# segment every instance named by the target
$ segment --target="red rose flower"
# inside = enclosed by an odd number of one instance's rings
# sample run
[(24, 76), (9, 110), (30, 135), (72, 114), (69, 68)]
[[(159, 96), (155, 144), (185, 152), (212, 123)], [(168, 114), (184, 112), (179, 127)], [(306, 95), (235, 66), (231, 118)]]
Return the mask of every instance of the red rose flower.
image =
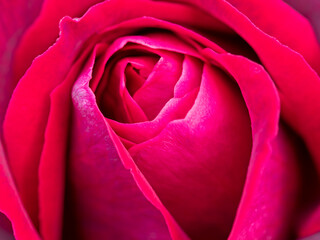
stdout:
[(3, 123), (0, 150), (0, 213), (0, 233), (2, 238), (57, 240), (62, 239), (289, 239), (316, 239), (320, 228), (320, 189), (319, 184), (320, 162), (320, 78), (320, 47), (317, 37), (319, 30), (319, 3), (309, 0), (304, 6), (298, 1), (217, 0), (189, 1), (112, 0), (108, 1), (35, 1), (30, 2), (16, 1), (4, 4), (1, 10), (1, 80), (0, 119)]

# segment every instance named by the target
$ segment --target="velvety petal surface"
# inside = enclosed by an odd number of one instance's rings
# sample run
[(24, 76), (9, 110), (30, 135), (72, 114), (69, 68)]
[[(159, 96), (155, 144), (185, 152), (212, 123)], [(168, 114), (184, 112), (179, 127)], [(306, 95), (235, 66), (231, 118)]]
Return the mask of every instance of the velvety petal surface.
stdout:
[[(215, 16), (237, 31), (253, 48), (256, 52), (275, 83), (278, 89), (281, 102), (281, 113), (285, 121), (304, 139), (314, 161), (316, 167), (319, 175), (320, 169), (320, 151), (318, 147), (320, 143), (320, 115), (318, 110), (320, 107), (320, 81), (316, 72), (311, 68), (300, 54), (292, 50), (264, 33), (250, 22), (248, 18), (246, 17), (231, 5), (224, 1), (206, 1), (206, 5), (211, 6), (208, 10)], [(318, 231), (320, 227), (318, 223), (314, 222), (314, 231)], [(317, 180), (314, 184), (319, 187), (319, 183)]]
[[(282, 225), (272, 223), (281, 219), (288, 220), (288, 214), (293, 208), (289, 205), (283, 205), (284, 202), (292, 196), (291, 187), (287, 189), (285, 187), (278, 189), (272, 189), (273, 183), (264, 185), (265, 181), (262, 169), (265, 169), (264, 165), (270, 162), (272, 151), (271, 144), (277, 133), (278, 128), (279, 106), (279, 101), (277, 93), (271, 79), (265, 71), (262, 66), (254, 63), (245, 58), (228, 54), (216, 54), (212, 51), (208, 49), (203, 52), (215, 62), (217, 62), (232, 75), (237, 82), (247, 105), (251, 120), (252, 132), (252, 152), (245, 185), (241, 201), (238, 208), (237, 213), (229, 239), (262, 239), (270, 237), (276, 239), (280, 239), (287, 234), (287, 229)], [(261, 189), (257, 185), (261, 187), (270, 187), (270, 190), (275, 191), (270, 193), (270, 199), (265, 194), (253, 189)], [(282, 166), (278, 177), (288, 179), (281, 174), (286, 170), (287, 164), (292, 165), (285, 162)], [(273, 197), (274, 192), (284, 199), (282, 201)], [(291, 184), (290, 180), (294, 179), (290, 174), (288, 180), (284, 184)], [(272, 212), (278, 212), (273, 216)], [(280, 160), (274, 159), (275, 163)], [(271, 174), (267, 170), (267, 175)], [(266, 227), (269, 230), (265, 231)]]
[(159, 134), (170, 121), (177, 119), (183, 119), (186, 115), (193, 105), (199, 89), (202, 76), (203, 63), (199, 59), (186, 55), (185, 54), (182, 66), (182, 73), (174, 88), (174, 97), (168, 101), (154, 120), (139, 123), (125, 124), (109, 119), (107, 120), (115, 132), (121, 137), (134, 143), (140, 143), (148, 140)]
[(0, 3), (0, 124), (2, 125), (3, 120), (7, 105), (13, 90), (17, 82), (13, 80), (13, 76), (14, 72), (12, 71), (13, 65), (13, 57), (16, 50), (18, 44), (26, 30), (38, 15), (42, 4), (42, 0), (32, 0), (28, 1), (22, 0), (14, 0), (10, 1), (2, 0)]
[[(50, 109), (44, 137), (44, 144), (42, 149), (38, 172), (39, 184), (38, 188), (39, 194), (39, 210), (40, 232), (43, 238), (47, 240), (52, 239), (61, 239), (62, 235), (65, 189), (65, 177), (66, 169), (65, 167), (68, 161), (67, 156), (69, 143), (71, 103), (70, 93), (75, 80), (79, 74), (88, 56), (88, 55), (85, 51), (84, 54), (74, 63), (64, 81), (53, 90), (50, 95)], [(97, 44), (90, 55), (90, 59), (94, 59), (99, 51), (104, 50), (103, 46)]]
[[(38, 187), (39, 182), (38, 173), (40, 160), (43, 149), (45, 139), (46, 129), (50, 112), (50, 94), (66, 77), (75, 61), (79, 56), (80, 51), (85, 52), (87, 51), (81, 47), (85, 44), (87, 50), (92, 49), (91, 43), (95, 43), (93, 38), (90, 43), (85, 41), (96, 33), (100, 32), (109, 26), (124, 20), (145, 15), (159, 15), (158, 11), (154, 12), (155, 7), (153, 4), (141, 1), (142, 4), (146, 4), (146, 8), (140, 9), (131, 9), (133, 3), (126, 5), (122, 5), (122, 1), (109, 1), (92, 7), (88, 13), (80, 20), (72, 20), (67, 17), (61, 22), (61, 35), (57, 42), (43, 54), (34, 60), (32, 65), (20, 81), (11, 100), (5, 120), (4, 125), (4, 143), (8, 157), (8, 162), (15, 182), (23, 203), (35, 226), (39, 227), (38, 221), (39, 207)], [(186, 12), (197, 15), (192, 8), (182, 6), (177, 8), (179, 11)], [(123, 15), (111, 15), (120, 6), (122, 6)], [(169, 7), (160, 3), (156, 6), (166, 10)], [(173, 19), (178, 18), (178, 16), (175, 15), (168, 17)], [(64, 169), (60, 165), (59, 169)]]
[[(277, 39), (283, 44), (300, 53), (316, 71), (320, 74), (320, 45), (314, 32), (314, 30), (307, 19), (282, 1), (276, 0), (265, 1), (245, 0), (227, 0), (230, 3), (252, 21), (253, 24), (267, 34)], [(305, 1), (300, 1), (302, 5), (307, 6), (312, 3), (313, 0), (309, 0)], [(318, 12), (319, 8), (320, 4), (318, 4)], [(315, 7), (314, 11), (317, 12)]]
[(68, 166), (68, 171), (67, 203), (66, 208), (69, 218), (67, 222), (66, 231), (71, 231), (72, 235), (77, 237), (77, 239), (101, 239), (105, 238), (116, 239), (170, 239), (170, 235), (163, 217), (159, 211), (147, 200), (133, 178), (129, 170), (125, 169), (114, 142), (110, 135), (108, 127), (96, 104), (95, 98), (93, 93), (89, 87), (93, 62), (88, 62), (73, 88), (72, 95), (74, 109), (72, 116), (72, 130), (70, 152), (70, 160)]
[(24, 208), (18, 193), (8, 166), (1, 140), (0, 142), (0, 185), (1, 195), (6, 197), (0, 197), (0, 217), (1, 223), (5, 229), (4, 231), (0, 230), (1, 239), (12, 239), (10, 232), (10, 226), (8, 226), (10, 220), (13, 230), (16, 239), (29, 239), (40, 240), (38, 233), (30, 220), (27, 213)]
[(193, 106), (184, 119), (171, 121), (157, 136), (143, 143), (136, 145), (129, 149), (130, 154), (165, 206), (189, 236), (193, 239), (225, 239), (230, 231), (237, 206), (240, 199), (248, 162), (250, 157), (251, 143), (251, 133), (249, 117), (239, 91), (233, 82), (218, 69), (212, 66), (204, 66), (202, 78), (198, 95)]
[(311, 23), (316, 34), (318, 39), (318, 42), (320, 42), (320, 17), (318, 13), (319, 13), (320, 9), (320, 5), (319, 1), (315, 0), (302, 1), (298, 0), (285, 0), (283, 1), (287, 3), (291, 6), (306, 17), (310, 22)]
[(19, 44), (15, 57), (14, 68), (14, 77), (16, 81), (23, 75), (36, 57), (46, 51), (56, 40), (59, 36), (59, 23), (62, 18), (66, 16), (75, 17), (80, 17), (92, 6), (104, 0), (70, 0), (66, 1), (56, 0), (44, 0), (42, 8), (40, 13), (36, 20), (23, 36), (22, 40)]

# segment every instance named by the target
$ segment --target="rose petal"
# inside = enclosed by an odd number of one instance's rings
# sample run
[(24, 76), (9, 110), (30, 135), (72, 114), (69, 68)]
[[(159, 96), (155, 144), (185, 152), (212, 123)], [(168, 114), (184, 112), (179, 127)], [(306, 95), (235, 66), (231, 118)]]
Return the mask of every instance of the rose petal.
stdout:
[[(65, 80), (50, 94), (50, 111), (45, 133), (45, 138), (39, 165), (39, 208), (40, 230), (42, 236), (46, 239), (61, 239), (62, 233), (64, 205), (65, 185), (65, 177), (67, 158), (69, 134), (71, 107), (70, 93), (74, 82), (80, 71), (83, 66), (83, 60), (87, 57), (85, 53), (73, 66)], [(102, 51), (99, 49), (104, 49), (104, 45), (97, 44), (95, 47), (90, 57), (93, 60), (96, 56), (97, 52)]]
[(202, 62), (198, 59), (192, 57), (188, 55), (185, 55), (184, 57), (181, 76), (174, 88), (174, 98), (178, 98), (182, 97), (188, 93), (192, 90), (199, 87), (200, 85), (201, 78), (199, 77), (201, 76), (203, 67), (202, 66)]
[[(281, 101), (281, 113), (284, 119), (305, 141), (309, 151), (310, 151), (319, 175), (320, 172), (320, 150), (318, 147), (320, 143), (320, 114), (318, 110), (320, 107), (320, 81), (317, 74), (306, 62), (302, 56), (264, 33), (253, 25), (245, 16), (225, 1), (216, 0), (218, 1), (207, 1), (207, 6), (211, 6), (208, 10), (215, 16), (234, 28), (255, 50), (267, 70), (270, 74), (278, 89)], [(319, 231), (320, 227), (318, 223), (314, 222), (314, 231)], [(319, 186), (319, 180), (313, 184)]]
[[(282, 1), (275, 0), (263, 1), (247, 0), (243, 1), (235, 0), (227, 0), (230, 3), (247, 17), (260, 29), (267, 34), (275, 38), (285, 45), (289, 46), (292, 49), (300, 53), (316, 71), (320, 74), (320, 45), (317, 40), (313, 29), (309, 22), (305, 18)], [(303, 3), (303, 5), (307, 5), (308, 0)]]
[(303, 1), (295, 0), (283, 0), (286, 2), (302, 14), (309, 20), (312, 25), (315, 32), (318, 38), (318, 42), (320, 42), (320, 18), (318, 12), (319, 14), (320, 9), (320, 5), (318, 0), (310, 0), (302, 2)]
[(55, 42), (59, 35), (59, 23), (61, 19), (65, 16), (75, 17), (79, 17), (83, 15), (88, 9), (90, 7), (104, 0), (70, 0), (66, 1), (54, 0), (45, 0), (41, 10), (40, 14), (34, 23), (27, 31), (24, 35), (20, 43), (16, 53), (14, 65), (14, 71), (16, 80), (20, 79), (27, 69), (31, 64), (34, 58), (46, 51), (51, 45)]
[(38, 233), (34, 227), (28, 216), (26, 211), (22, 203), (16, 188), (9, 169), (2, 145), (0, 140), (0, 191), (3, 197), (0, 198), (0, 212), (6, 215), (7, 219), (5, 221), (10, 220), (11, 222), (15, 237), (18, 239), (29, 239), (40, 240)]
[[(44, 140), (45, 130), (48, 118), (50, 107), (50, 94), (53, 89), (63, 81), (70, 69), (76, 54), (79, 49), (75, 48), (75, 43), (70, 36), (62, 35), (61, 41), (36, 60), (34, 61), (32, 66), (19, 83), (15, 90), (8, 108), (3, 127), (3, 135), (10, 168), (18, 190), (24, 205), (34, 224), (38, 227), (38, 168)], [(89, 44), (83, 54), (79, 59), (80, 62), (76, 68), (81, 69), (81, 62), (92, 48)], [(64, 26), (65, 34), (72, 30)], [(70, 71), (76, 76), (76, 71)], [(79, 37), (78, 41), (84, 38)]]
[(39, 13), (42, 4), (42, 0), (32, 0), (28, 1), (22, 0), (15, 0), (11, 1), (1, 1), (0, 6), (0, 21), (1, 25), (0, 30), (0, 89), (0, 125), (2, 126), (4, 115), (11, 95), (16, 83), (13, 79), (12, 75), (14, 74), (12, 70), (13, 56), (19, 42), (25, 31), (32, 23)]
[(101, 82), (96, 90), (96, 96), (98, 104), (102, 113), (108, 117), (114, 119), (116, 119), (120, 122), (128, 122), (126, 123), (134, 122), (147, 121), (147, 117), (142, 109), (130, 95), (126, 87), (125, 70), (127, 66), (130, 62), (130, 57), (126, 57), (121, 59), (116, 58), (109, 62), (106, 68), (104, 66), (105, 71), (102, 77)]
[(199, 92), (194, 105), (188, 113), (185, 119), (172, 121), (161, 132), (158, 136), (143, 143), (136, 145), (129, 149), (130, 154), (165, 206), (189, 236), (193, 239), (225, 239), (230, 231), (241, 194), (251, 150), (251, 133), (249, 117), (238, 89), (223, 73), (214, 67), (205, 66)]
[(120, 137), (133, 143), (141, 143), (150, 139), (154, 137), (160, 133), (169, 122), (178, 119), (183, 119), (186, 115), (194, 103), (198, 93), (198, 88), (192, 91), (184, 96), (180, 98), (173, 98), (169, 100), (161, 111), (158, 115), (153, 121), (149, 121), (130, 124), (121, 123), (110, 119), (106, 119), (112, 128)]
[[(270, 145), (277, 133), (279, 113), (279, 101), (277, 92), (269, 76), (261, 66), (243, 57), (229, 54), (215, 54), (211, 49), (207, 49), (203, 52), (216, 63), (218, 63), (235, 78), (241, 90), (243, 96), (246, 102), (251, 119), (252, 129), (252, 138), (253, 144), (250, 162), (244, 191), (230, 237), (230, 239), (236, 239), (246, 237), (249, 239), (264, 238), (270, 233), (272, 237), (277, 237), (279, 232), (283, 231), (282, 225), (272, 225), (275, 215), (270, 214), (266, 215), (265, 210), (277, 206), (285, 208), (278, 214), (286, 213), (290, 211), (289, 204), (285, 207), (276, 200), (276, 204), (272, 201), (268, 202), (266, 199), (260, 207), (259, 200), (263, 196), (257, 191), (252, 191), (259, 188), (252, 187), (258, 185), (263, 186), (265, 179), (261, 179), (259, 175), (262, 168), (266, 162), (270, 161), (271, 152)], [(268, 227), (268, 231), (264, 232), (264, 227)], [(262, 216), (267, 216), (263, 219), (258, 219)], [(286, 167), (285, 163), (282, 167)], [(256, 225), (256, 220), (259, 224)]]
[(271, 145), (272, 150), (272, 154), (264, 159), (260, 164), (252, 164), (251, 169), (251, 174), (247, 181), (247, 185), (242, 202), (237, 214), (237, 219), (232, 232), (229, 238), (230, 240), (235, 239), (288, 239), (293, 237), (294, 233), (291, 229), (294, 223), (296, 216), (294, 215), (297, 202), (297, 195), (300, 186), (299, 184), (298, 165), (299, 161), (303, 159), (304, 152), (299, 152), (299, 145), (293, 141), (292, 134), (281, 127), (278, 135)]
[(151, 120), (155, 118), (168, 100), (173, 97), (174, 93), (174, 87), (180, 76), (182, 67), (181, 65), (183, 56), (174, 53), (168, 52), (161, 52), (162, 57), (156, 65), (153, 70), (144, 84), (141, 88), (137, 90), (133, 97), (137, 103), (143, 110), (149, 119)]
[(182, 73), (174, 89), (174, 97), (168, 101), (154, 120), (142, 123), (124, 124), (115, 121), (107, 120), (113, 129), (118, 135), (127, 140), (137, 143), (141, 143), (158, 135), (167, 124), (172, 120), (184, 118), (192, 106), (197, 95), (200, 84), (203, 66), (203, 63), (199, 60), (190, 56), (186, 55), (184, 57)]
[[(45, 51), (48, 47), (54, 43), (58, 36), (59, 31), (58, 24), (63, 16), (79, 17), (83, 15), (88, 9), (90, 7), (102, 1), (102, 0), (61, 1), (53, 0), (45, 0), (41, 13), (37, 20), (24, 36), (22, 42), (21, 42), (16, 56), (15, 67), (16, 79), (19, 79), (30, 65), (33, 59), (38, 55)], [(124, 13), (125, 18), (130, 18), (130, 16), (141, 16), (141, 9), (151, 13), (145, 15), (158, 15), (164, 11), (165, 9), (166, 15), (161, 17), (167, 20), (172, 20), (181, 24), (195, 28), (201, 27), (203, 29), (209, 28), (224, 32), (230, 32), (230, 29), (226, 25), (215, 19), (211, 16), (188, 6), (182, 6), (172, 3), (159, 3), (155, 4), (141, 1), (146, 6), (141, 8), (138, 2), (133, 3), (129, 1), (125, 4), (120, 1), (113, 3), (107, 3), (107, 5), (119, 5), (114, 9), (121, 9), (121, 12), (125, 13), (127, 11), (126, 7), (131, 8), (133, 13), (126, 15)], [(116, 16), (112, 14), (104, 16), (115, 23), (120, 16)], [(189, 18), (180, 18), (185, 15)], [(99, 20), (103, 23), (102, 19)]]
[(73, 87), (72, 96), (74, 108), (73, 114), (72, 131), (70, 151), (70, 159), (68, 167), (68, 175), (67, 206), (66, 210), (70, 215), (66, 223), (72, 225), (66, 227), (67, 231), (71, 231), (72, 237), (81, 237), (83, 239), (101, 239), (105, 238), (118, 239), (127, 239), (131, 238), (138, 239), (170, 239), (168, 230), (162, 216), (143, 195), (132, 177), (129, 171), (125, 169), (109, 134), (104, 118), (97, 107), (94, 96), (89, 87), (89, 81), (91, 77), (92, 61), (84, 70)]
[[(20, 81), (11, 100), (5, 119), (3, 129), (4, 141), (8, 155), (8, 159), (18, 190), (26, 209), (35, 225), (38, 226), (38, 199), (37, 195), (38, 177), (38, 167), (41, 153), (44, 141), (45, 130), (48, 118), (49, 112), (50, 93), (63, 81), (79, 53), (82, 49), (83, 43), (96, 33), (101, 31), (111, 25), (130, 18), (148, 15), (156, 15), (160, 12), (154, 11), (158, 5), (162, 10), (167, 10), (169, 6), (176, 8), (176, 4), (157, 4), (141, 1), (142, 4), (146, 4), (146, 9), (142, 10), (136, 5), (126, 4), (122, 5), (122, 1), (109, 1), (95, 6), (80, 20), (72, 20), (68, 17), (64, 18), (61, 24), (61, 35), (57, 43), (36, 59), (28, 71)], [(194, 11), (191, 7), (178, 7), (178, 11), (187, 12), (193, 15)], [(121, 5), (124, 14), (115, 16), (113, 14)], [(157, 21), (141, 19), (140, 23), (149, 22), (151, 26)], [(89, 45), (95, 40), (91, 38), (91, 42), (86, 42), (87, 49), (93, 48)], [(175, 14), (169, 18), (177, 19), (179, 17)], [(132, 9), (133, 5), (137, 8)]]
[(318, 240), (320, 237), (320, 233), (317, 233), (313, 235), (307, 237), (299, 238), (299, 240)]

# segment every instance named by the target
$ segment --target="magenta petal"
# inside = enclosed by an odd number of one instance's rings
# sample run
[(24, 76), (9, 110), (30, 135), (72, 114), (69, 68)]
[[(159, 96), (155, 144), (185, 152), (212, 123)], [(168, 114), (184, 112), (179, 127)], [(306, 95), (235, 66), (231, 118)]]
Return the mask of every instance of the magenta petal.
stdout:
[(66, 230), (70, 232), (73, 226), (75, 231), (73, 236), (83, 239), (150, 239), (154, 238), (159, 239), (171, 239), (164, 220), (161, 214), (145, 197), (135, 182), (129, 170), (125, 169), (116, 149), (115, 144), (110, 136), (106, 123), (96, 104), (94, 95), (88, 85), (91, 75), (90, 68), (85, 68), (73, 87), (72, 96), (74, 106), (70, 152), (70, 160), (68, 165), (67, 214), (70, 214), (68, 221), (72, 226), (67, 226)]
[[(4, 145), (5, 145), (8, 158), (8, 162), (15, 182), (23, 203), (34, 224), (38, 227), (38, 212), (39, 208), (38, 203), (38, 169), (44, 141), (44, 137), (50, 109), (50, 94), (65, 78), (70, 71), (71, 67), (74, 63), (74, 59), (80, 49), (73, 47), (80, 41), (87, 36), (82, 35), (76, 40), (67, 33), (72, 30), (76, 31), (73, 24), (67, 17), (62, 25), (63, 32), (58, 42), (44, 54), (37, 58), (17, 86), (9, 104), (3, 127)], [(88, 50), (91, 50), (89, 45), (83, 52), (82, 56), (77, 59), (81, 62), (86, 56)], [(79, 69), (82, 64), (78, 64)], [(76, 75), (78, 73), (71, 73)]]
[(12, 71), (13, 63), (13, 57), (20, 40), (27, 28), (31, 25), (34, 20), (38, 15), (42, 4), (42, 0), (32, 0), (28, 1), (22, 0), (14, 0), (12, 1), (1, 1), (0, 6), (0, 21), (1, 25), (0, 30), (0, 99), (0, 125), (2, 125), (3, 120), (7, 105), (13, 90), (16, 84), (16, 82), (13, 78), (14, 71)]
[(100, 109), (105, 116), (109, 118), (114, 119), (120, 122), (124, 122), (128, 123), (135, 122), (147, 121), (147, 118), (144, 112), (136, 102), (130, 95), (126, 86), (126, 81), (125, 70), (130, 62), (131, 57), (126, 57), (121, 59), (116, 59), (114, 65), (112, 60), (110, 61), (106, 68), (101, 66), (105, 71), (103, 76), (97, 89), (96, 96)]
[(235, 240), (243, 238), (250, 240), (257, 239), (292, 239), (292, 228), (295, 219), (294, 212), (297, 202), (297, 194), (300, 186), (299, 184), (298, 163), (304, 156), (298, 151), (299, 147), (293, 140), (292, 136), (281, 126), (276, 139), (271, 142), (271, 155), (267, 156), (259, 162), (253, 162), (251, 166), (250, 173), (240, 207), (238, 211), (237, 216), (233, 230), (229, 238), (231, 240)]
[[(280, 41), (283, 44), (300, 53), (320, 75), (320, 47), (313, 29), (309, 22), (305, 18), (282, 1), (276, 0), (261, 1), (257, 0), (228, 0), (231, 4), (252, 21), (252, 23), (264, 32)], [(299, 1), (305, 6), (315, 0), (307, 0), (305, 1)], [(316, 5), (314, 10), (319, 16), (320, 4), (318, 4), (318, 11), (316, 11)]]
[(40, 238), (37, 231), (29, 218), (27, 213), (21, 202), (20, 198), (11, 175), (3, 150), (1, 140), (0, 142), (0, 191), (2, 196), (6, 196), (0, 198), (0, 212), (4, 213), (8, 218), (11, 222), (15, 237), (20, 240), (25, 240), (29, 239), (36, 240), (40, 240)]
[(160, 52), (161, 57), (160, 59), (144, 84), (141, 88), (137, 90), (133, 97), (137, 104), (141, 107), (148, 118), (150, 120), (154, 119), (163, 107), (168, 100), (173, 97), (174, 93), (174, 87), (179, 78), (181, 74), (182, 68), (181, 64), (183, 56), (175, 53), (167, 52)]
[(56, 40), (59, 36), (59, 23), (62, 18), (66, 16), (75, 17), (79, 17), (83, 15), (88, 9), (90, 7), (104, 0), (70, 0), (66, 1), (60, 0), (45, 0), (43, 5), (39, 16), (31, 27), (27, 31), (24, 35), (20, 44), (19, 45), (15, 58), (14, 71), (15, 69), (15, 78), (18, 79), (24, 74), (27, 69), (31, 64), (34, 58), (46, 51)]
[[(105, 8), (108, 10), (100, 12), (96, 9), (90, 12), (95, 12), (96, 23), (101, 22), (93, 28), (99, 29), (102, 25), (103, 27), (120, 22), (126, 19), (145, 16), (151, 16), (181, 24), (185, 26), (190, 26), (194, 28), (200, 26), (205, 29), (214, 29), (218, 31), (230, 32), (230, 29), (224, 24), (211, 16), (189, 6), (171, 3), (158, 3), (141, 0), (133, 2), (131, 1), (107, 1), (101, 9)], [(87, 11), (89, 7), (96, 5), (103, 0), (70, 0), (66, 1), (56, 0), (46, 0), (44, 4), (39, 17), (35, 23), (28, 31), (23, 38), (18, 50), (16, 57), (15, 66), (16, 78), (19, 79), (30, 65), (32, 60), (38, 55), (45, 51), (48, 47), (54, 43), (58, 36), (59, 32), (58, 24), (62, 17), (66, 16), (75, 17), (80, 17)], [(123, 14), (119, 15), (113, 15), (114, 11), (118, 11), (120, 9)], [(189, 18), (181, 17), (185, 15)], [(166, 11), (165, 15), (161, 14)]]
[[(148, 121), (139, 123), (127, 124), (121, 123), (108, 119), (108, 122), (114, 131), (122, 138), (133, 143), (141, 143), (150, 139), (158, 135), (165, 127), (169, 122), (175, 120), (184, 118), (193, 105), (195, 100), (198, 93), (198, 88), (192, 91), (181, 98), (173, 98), (168, 101), (156, 118), (152, 121)], [(130, 148), (132, 145), (130, 143)]]
[(174, 87), (174, 97), (178, 98), (183, 96), (188, 93), (192, 90), (199, 87), (200, 85), (202, 70), (203, 68), (202, 63), (200, 60), (187, 55), (185, 55), (184, 58), (182, 68), (182, 72), (180, 78)]
[[(50, 95), (50, 112), (49, 114), (45, 132), (43, 149), (42, 149), (38, 172), (39, 180), (39, 210), (40, 230), (41, 236), (47, 240), (57, 240), (61, 239), (62, 233), (64, 206), (65, 184), (65, 177), (68, 147), (71, 107), (70, 93), (74, 82), (83, 66), (84, 57), (86, 57), (85, 53), (72, 67), (65, 80), (58, 87), (54, 89)], [(93, 51), (91, 58), (95, 58), (98, 46)]]
[(289, 4), (299, 12), (305, 16), (310, 22), (311, 23), (316, 34), (318, 39), (319, 44), (320, 42), (320, 18), (319, 14), (320, 8), (320, 2), (317, 0), (309, 0), (305, 1), (295, 0), (283, 0)]
[(212, 4), (211, 12), (234, 28), (254, 48), (278, 88), (281, 101), (282, 113), (284, 118), (296, 132), (300, 134), (306, 142), (315, 160), (316, 165), (320, 173), (320, 150), (318, 147), (320, 143), (320, 112), (317, 110), (320, 109), (320, 79), (316, 73), (306, 62), (303, 57), (264, 33), (253, 25), (246, 17), (230, 5), (228, 3), (217, 0)]
[(251, 150), (251, 133), (249, 117), (239, 91), (233, 82), (216, 67), (206, 65), (204, 69), (199, 92), (194, 104), (184, 119), (171, 121), (157, 136), (143, 143), (135, 145), (128, 150), (140, 170), (157, 194), (162, 202), (186, 233), (193, 239), (226, 239), (231, 228), (241, 194)]
[[(251, 119), (252, 129), (252, 138), (253, 144), (250, 162), (244, 191), (233, 227), (230, 239), (263, 239), (269, 236), (281, 239), (287, 229), (282, 229), (283, 224), (273, 224), (273, 221), (277, 220), (277, 215), (272, 214), (274, 209), (281, 210), (279, 218), (287, 220), (288, 214), (292, 209), (292, 205), (283, 204), (291, 197), (294, 192), (291, 187), (286, 189), (283, 190), (291, 180), (295, 180), (295, 172), (293, 171), (286, 175), (286, 166), (294, 170), (296, 166), (291, 164), (287, 158), (283, 158), (287, 152), (287, 148), (281, 137), (281, 143), (285, 148), (283, 149), (284, 153), (280, 157), (270, 158), (272, 153), (271, 144), (277, 134), (278, 122), (280, 107), (277, 92), (270, 77), (261, 66), (240, 56), (234, 56), (230, 54), (217, 54), (208, 49), (203, 53), (220, 64), (235, 78), (241, 90), (243, 96), (246, 102)], [(284, 179), (283, 185), (280, 190), (276, 188), (272, 189), (273, 181), (268, 186), (266, 179), (270, 174), (269, 170), (265, 172), (266, 176), (260, 174), (261, 169), (263, 169), (268, 167), (272, 170), (279, 170), (278, 176), (280, 180)], [(270, 196), (262, 194), (259, 189), (265, 189), (262, 187), (270, 188)], [(273, 193), (278, 194), (281, 200), (273, 198)], [(280, 146), (275, 151), (282, 151)], [(292, 149), (288, 147), (289, 151), (290, 154)], [(269, 231), (263, 231), (266, 227)], [(279, 164), (276, 162), (284, 160)], [(260, 224), (255, 225), (256, 222)]]
[[(278, 88), (281, 101), (281, 113), (285, 121), (304, 139), (313, 159), (317, 171), (320, 172), (320, 151), (319, 147), (320, 141), (320, 112), (318, 111), (320, 108), (320, 79), (316, 72), (310, 67), (302, 56), (264, 33), (253, 25), (245, 16), (229, 4), (224, 1), (216, 0), (218, 1), (208, 1), (212, 6), (209, 11), (231, 26), (253, 47)], [(314, 231), (320, 231), (320, 225), (314, 222)]]

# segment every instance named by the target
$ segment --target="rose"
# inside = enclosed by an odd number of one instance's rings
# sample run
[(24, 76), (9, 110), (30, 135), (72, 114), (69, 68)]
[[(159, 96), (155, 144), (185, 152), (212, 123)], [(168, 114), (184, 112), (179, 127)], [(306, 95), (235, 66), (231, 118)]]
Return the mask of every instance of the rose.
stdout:
[[(276, 2), (267, 3), (234, 1), (227, 2), (218, 1), (180, 3), (141, 1), (111, 1), (99, 4), (86, 2), (77, 9), (71, 4), (50, 14), (56, 7), (55, 3), (46, 2), (37, 20), (24, 35), (16, 50), (13, 67), (15, 78), (20, 79), (7, 109), (3, 129), (3, 138), (7, 161), (2, 154), (1, 190), (5, 194), (0, 203), (4, 225), (10, 220), (17, 239), (55, 239), (65, 238), (110, 239), (195, 239), (282, 239), (308, 236), (319, 231), (317, 221), (319, 217), (318, 203), (319, 121), (317, 113), (319, 86), (318, 69), (319, 47), (312, 29), (304, 17), (285, 4)], [(61, 21), (61, 34), (56, 43), (47, 50), (56, 34), (54, 24), (64, 15), (77, 16), (91, 5), (95, 5), (79, 20), (66, 17)], [(274, 8), (276, 17), (271, 18), (262, 8)], [(37, 33), (49, 26), (50, 30), (40, 39)], [(294, 24), (298, 30), (286, 29), (287, 22)], [(45, 52), (30, 65), (32, 59), (40, 52)], [(10, 95), (9, 86), (3, 96)], [(308, 17), (309, 11), (301, 11)], [(303, 37), (295, 32), (304, 32)], [(13, 83), (6, 79), (5, 84)]]

